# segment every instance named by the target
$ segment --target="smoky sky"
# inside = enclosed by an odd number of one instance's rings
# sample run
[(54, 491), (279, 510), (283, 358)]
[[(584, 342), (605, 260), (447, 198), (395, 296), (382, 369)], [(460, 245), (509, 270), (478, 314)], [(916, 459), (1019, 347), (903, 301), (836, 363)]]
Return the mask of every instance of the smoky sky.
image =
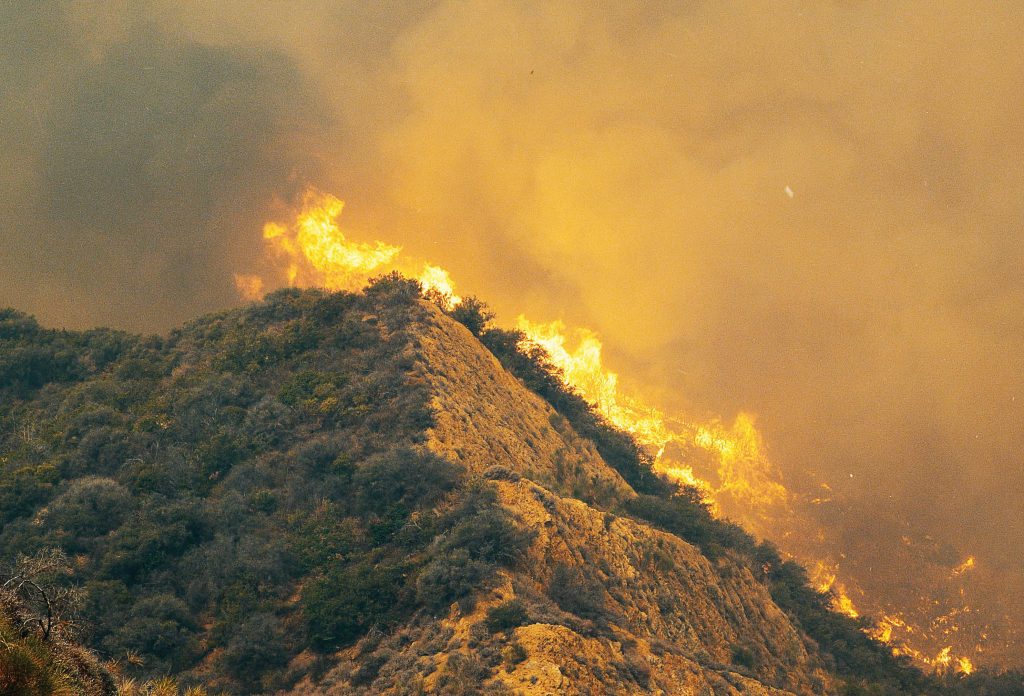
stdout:
[(846, 497), (847, 534), (898, 534), (877, 518), (945, 540), (960, 553), (1017, 576), (1024, 574), (1024, 466), (1024, 129), (1018, 112), (1024, 101), (1024, 9), (1015, 2), (848, 2), (289, 3), (12, 3), (0, 7), (1, 302), (35, 313), (47, 324), (79, 327), (106, 324), (149, 332), (237, 302), (231, 276), (261, 262), (260, 225), (311, 183), (346, 200), (343, 226), (365, 240), (382, 238), (449, 269), (462, 291), (485, 297), (508, 323), (518, 314), (593, 328), (604, 338), (612, 367), (664, 406), (728, 420), (741, 410), (756, 414), (773, 459), (790, 481), (810, 472)]
[[(4, 66), (14, 76), (6, 97), (21, 106), (21, 114), (8, 112), (13, 127), (4, 128), (4, 149), (20, 151), (18, 170), (5, 172), (16, 192), (6, 197), (5, 251), (13, 256), (13, 281), (4, 283), (5, 301), (23, 304), (55, 322), (79, 326), (101, 322), (146, 329), (162, 328), (189, 315), (218, 308), (233, 301), (232, 269), (254, 253), (247, 233), (275, 196), (283, 196), (317, 171), (316, 156), (305, 148), (291, 148), (292, 139), (329, 122), (291, 60), (278, 52), (201, 44), (150, 23), (133, 24), (98, 48), (75, 23), (68, 7), (29, 3), (0, 10), (13, 17), (3, 23), (16, 44)], [(35, 25), (33, 14), (46, 16), (53, 34), (19, 36), (22, 25)]]

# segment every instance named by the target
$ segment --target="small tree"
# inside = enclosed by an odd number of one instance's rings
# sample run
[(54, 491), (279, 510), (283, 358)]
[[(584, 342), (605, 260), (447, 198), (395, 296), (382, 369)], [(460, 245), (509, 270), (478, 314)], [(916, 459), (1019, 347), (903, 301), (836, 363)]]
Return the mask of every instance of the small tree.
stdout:
[(0, 574), (1, 588), (11, 593), (23, 603), (24, 611), (17, 628), (24, 635), (35, 632), (44, 642), (54, 636), (68, 635), (75, 627), (74, 619), (80, 604), (80, 594), (77, 588), (59, 585), (60, 579), (71, 575), (72, 571), (65, 554), (60, 549), (47, 549), (30, 556), (20, 556), (12, 569), (8, 572)]
[(529, 619), (525, 606), (518, 599), (512, 599), (489, 609), (486, 616), (486, 625), (489, 631), (493, 633), (510, 630), (526, 624)]
[(495, 315), (483, 301), (473, 296), (465, 298), (449, 312), (450, 316), (461, 323), (478, 338), (487, 330), (490, 321), (494, 319)]

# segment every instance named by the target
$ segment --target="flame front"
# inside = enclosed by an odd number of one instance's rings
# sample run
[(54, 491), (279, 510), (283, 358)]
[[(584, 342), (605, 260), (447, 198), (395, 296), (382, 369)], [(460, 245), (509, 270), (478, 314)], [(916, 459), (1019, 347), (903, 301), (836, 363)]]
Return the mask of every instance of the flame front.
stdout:
[(401, 248), (378, 241), (372, 245), (348, 240), (336, 222), (345, 204), (335, 196), (310, 189), (305, 194), (301, 211), (292, 225), (287, 226), (271, 221), (264, 226), (263, 235), (276, 255), (287, 262), (288, 285), (321, 286), (331, 290), (356, 289), (362, 286), (371, 274), (390, 264), (401, 253)]
[[(718, 422), (698, 423), (679, 418), (669, 418), (663, 412), (620, 392), (617, 373), (605, 370), (602, 363), (602, 344), (596, 334), (586, 329), (567, 330), (563, 322), (536, 323), (520, 315), (517, 325), (528, 341), (543, 348), (554, 366), (560, 370), (566, 384), (595, 406), (613, 425), (630, 433), (653, 454), (656, 468), (677, 481), (698, 488), (712, 507), (720, 511), (725, 507), (730, 515), (737, 517), (757, 532), (763, 534), (762, 516), (773, 508), (786, 506), (789, 494), (765, 454), (763, 440), (755, 426), (753, 416), (740, 412), (730, 428)], [(714, 463), (710, 471), (697, 471), (697, 460), (705, 462), (709, 454)]]
[[(455, 292), (453, 282), (445, 269), (425, 262), (417, 274), (414, 263), (399, 260), (402, 247), (379, 241), (370, 243), (353, 241), (342, 231), (337, 222), (344, 208), (344, 202), (335, 196), (310, 188), (303, 195), (301, 208), (292, 223), (269, 222), (264, 225), (262, 235), (276, 270), (281, 271), (286, 285), (294, 287), (321, 287), (331, 290), (357, 290), (364, 286), (371, 276), (394, 269), (417, 277), (424, 290), (450, 310), (462, 300)], [(261, 298), (266, 287), (274, 283), (257, 274), (236, 273), (234, 277), (236, 288), (243, 299), (252, 301)]]
[[(652, 454), (656, 469), (680, 483), (696, 487), (714, 511), (734, 519), (760, 537), (772, 539), (811, 570), (811, 580), (820, 592), (830, 594), (833, 609), (855, 619), (861, 614), (850, 595), (854, 589), (859, 601), (869, 599), (849, 574), (841, 571), (838, 562), (819, 560), (836, 549), (828, 548), (826, 534), (796, 505), (819, 506), (833, 503), (832, 487), (823, 482), (812, 484), (817, 494), (803, 498), (788, 490), (767, 455), (753, 416), (741, 411), (729, 427), (718, 420), (699, 422), (667, 414), (620, 390), (618, 374), (604, 368), (600, 337), (588, 329), (570, 329), (559, 321), (539, 323), (520, 316), (517, 323), (526, 341), (540, 347), (561, 373), (565, 383), (590, 403), (613, 425), (631, 434)], [(358, 290), (373, 275), (395, 270), (418, 279), (426, 294), (449, 310), (462, 301), (448, 272), (435, 264), (411, 262), (401, 257), (402, 247), (379, 241), (369, 243), (350, 240), (336, 223), (345, 204), (334, 196), (310, 188), (303, 196), (301, 208), (292, 223), (267, 222), (262, 231), (272, 269), (268, 274), (236, 273), (233, 280), (241, 299), (258, 300), (267, 288), (280, 286), (323, 287), (332, 290)], [(955, 669), (969, 675), (975, 667), (967, 656), (956, 656), (948, 644), (932, 657), (910, 643), (936, 646), (936, 642), (957, 633), (956, 616), (970, 611), (965, 605), (942, 614), (935, 609), (939, 602), (925, 602), (918, 610), (916, 623), (900, 612), (880, 611), (883, 618), (867, 631), (871, 636), (892, 646), (893, 652), (940, 670)], [(945, 576), (945, 582), (959, 581), (977, 565), (974, 557), (970, 556)], [(875, 611), (885, 606), (876, 600)]]
[(428, 263), (424, 265), (422, 272), (418, 275), (418, 280), (423, 288), (425, 293), (434, 295), (446, 309), (451, 309), (461, 303), (462, 298), (455, 293), (454, 284), (446, 270)]
[[(835, 611), (855, 619), (860, 617), (860, 613), (848, 593), (845, 584), (838, 580), (838, 566), (834, 564), (829, 564), (819, 560), (814, 566), (810, 573), (811, 581), (820, 594), (831, 594), (831, 608)], [(880, 634), (873, 636), (884, 642), (888, 642), (891, 635), (891, 631), (882, 638)]]

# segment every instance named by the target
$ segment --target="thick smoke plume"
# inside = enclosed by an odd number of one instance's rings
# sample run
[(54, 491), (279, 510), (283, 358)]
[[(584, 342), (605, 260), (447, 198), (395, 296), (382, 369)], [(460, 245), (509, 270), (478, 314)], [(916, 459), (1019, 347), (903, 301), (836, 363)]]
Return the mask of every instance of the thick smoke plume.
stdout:
[(1017, 627), (1022, 621), (1024, 453), (1024, 172), (1024, 130), (1017, 110), (1024, 101), (1024, 8), (1013, 2), (587, 3), (207, 3), (8, 3), (0, 7), (0, 216), (0, 301), (37, 314), (48, 324), (82, 327), (101, 323), (151, 331), (238, 300), (232, 276), (264, 263), (261, 229), (309, 183), (345, 198), (348, 227), (436, 261), (510, 320), (521, 312), (597, 330), (616, 370), (665, 407), (730, 419), (740, 410), (756, 412), (773, 460), (790, 482), (824, 481), (843, 505), (821, 513), (865, 577), (875, 573), (881, 585), (914, 584), (885, 558), (871, 558), (879, 544), (900, 544), (954, 570), (969, 553), (995, 580), (974, 598), (976, 607)]

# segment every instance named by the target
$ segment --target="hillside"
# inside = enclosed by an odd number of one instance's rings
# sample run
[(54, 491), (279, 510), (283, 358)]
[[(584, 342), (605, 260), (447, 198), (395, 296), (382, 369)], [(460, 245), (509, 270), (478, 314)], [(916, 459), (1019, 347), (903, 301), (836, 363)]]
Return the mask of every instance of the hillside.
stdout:
[(578, 693), (748, 694), (941, 693), (940, 684), (896, 660), (808, 587), (802, 570), (727, 522), (714, 520), (692, 491), (679, 491), (650, 472), (645, 454), (567, 391), (539, 353), (520, 350), (516, 333), (487, 328), (485, 308), (472, 301), (448, 315), (423, 297), (416, 283), (390, 275), (359, 293), (285, 290), (249, 307), (201, 318), (163, 337), (141, 337), (103, 330), (79, 333), (46, 330), (14, 310), (0, 315), (0, 561), (62, 550), (72, 571), (53, 580), (57, 587), (79, 587), (80, 601), (66, 609), (82, 640), (124, 675), (139, 679), (172, 675), (181, 689), (200, 684), (211, 693), (369, 694)]

